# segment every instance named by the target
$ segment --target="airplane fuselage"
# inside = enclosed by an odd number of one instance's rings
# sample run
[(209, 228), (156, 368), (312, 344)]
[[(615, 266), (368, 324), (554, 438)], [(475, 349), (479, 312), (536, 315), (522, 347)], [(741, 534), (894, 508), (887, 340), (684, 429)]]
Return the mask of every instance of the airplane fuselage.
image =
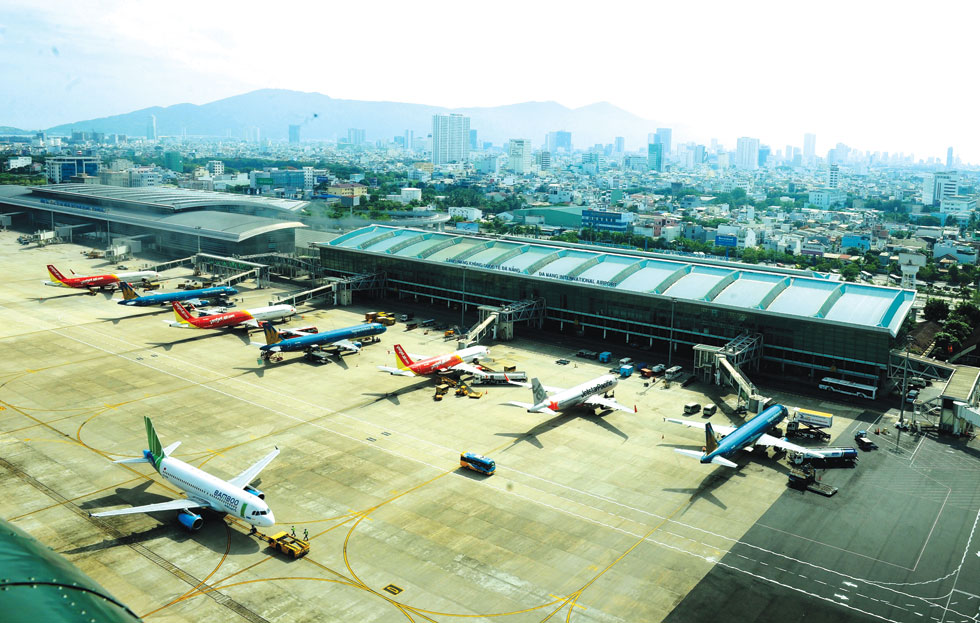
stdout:
[(750, 447), (764, 434), (777, 425), (787, 416), (788, 412), (785, 406), (776, 404), (769, 407), (737, 428), (730, 434), (718, 442), (718, 446), (715, 451), (704, 455), (701, 459), (701, 463), (710, 464), (715, 456), (726, 458), (743, 448)]
[(486, 347), (480, 346), (472, 346), (454, 352), (425, 359), (413, 363), (407, 368), (417, 375), (424, 376), (438, 373), (461, 363), (470, 363), (474, 361), (487, 356), (487, 351)]
[(262, 345), (259, 350), (286, 352), (303, 351), (315, 347), (329, 344), (343, 340), (352, 340), (386, 332), (386, 327), (378, 323), (370, 323), (361, 325), (317, 333), (288, 339), (271, 344)]
[(141, 306), (162, 305), (171, 303), (174, 301), (183, 301), (205, 297), (215, 297), (220, 298), (237, 294), (238, 291), (234, 288), (226, 286), (199, 289), (142, 296), (135, 298), (118, 301), (118, 305)]
[(42, 282), (44, 285), (58, 287), (77, 288), (105, 288), (117, 285), (121, 280), (132, 281), (146, 281), (158, 278), (158, 273), (151, 271), (137, 271), (124, 273), (89, 276), (81, 277), (63, 278), (59, 280)]
[(202, 315), (183, 322), (172, 322), (172, 326), (187, 328), (214, 329), (239, 325), (251, 321), (259, 322), (264, 321), (279, 320), (295, 314), (295, 308), (290, 305), (274, 305), (248, 310), (240, 310), (236, 311)]
[(272, 526), (275, 522), (274, 516), (268, 505), (259, 497), (178, 459), (166, 457), (160, 461), (159, 472), (162, 477), (185, 492), (188, 498), (207, 506), (213, 510), (238, 517), (252, 525), (263, 527)]
[(556, 393), (532, 407), (531, 411), (546, 409), (554, 411), (561, 411), (581, 404), (591, 396), (608, 392), (618, 384), (618, 379), (613, 375), (604, 375), (565, 390)]

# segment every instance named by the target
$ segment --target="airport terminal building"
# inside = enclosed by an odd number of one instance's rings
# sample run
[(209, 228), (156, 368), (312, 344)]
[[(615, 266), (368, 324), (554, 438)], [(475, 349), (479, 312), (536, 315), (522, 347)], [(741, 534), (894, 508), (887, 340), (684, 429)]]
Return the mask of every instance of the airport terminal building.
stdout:
[(157, 249), (161, 254), (177, 258), (199, 252), (225, 256), (274, 252), (292, 253), (295, 249), (295, 229), (306, 227), (296, 216), (307, 202), (171, 188), (132, 188), (93, 184), (56, 184), (36, 187), (10, 186), (0, 187), (0, 215), (9, 219), (13, 225), (23, 229), (68, 232), (72, 240), (79, 241), (79, 235), (100, 239), (141, 239), (143, 249)]
[(838, 281), (824, 274), (699, 258), (505, 237), (493, 238), (370, 225), (319, 245), (322, 266), (343, 275), (385, 272), (387, 293), (398, 298), (463, 306), (502, 305), (523, 300), (544, 299), (546, 329), (605, 340), (612, 345), (638, 344), (664, 353), (672, 342), (677, 356), (691, 358), (694, 345), (720, 346), (745, 333), (761, 335), (764, 345), (763, 370), (818, 379), (830, 371), (878, 383), (887, 373), (889, 355), (913, 307), (914, 291)]

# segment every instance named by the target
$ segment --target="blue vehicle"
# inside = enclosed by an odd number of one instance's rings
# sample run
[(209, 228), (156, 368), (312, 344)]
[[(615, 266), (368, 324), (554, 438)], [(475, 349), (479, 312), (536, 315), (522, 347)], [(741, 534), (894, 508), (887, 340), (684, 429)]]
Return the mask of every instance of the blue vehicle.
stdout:
[(495, 462), (487, 457), (473, 453), (467, 452), (460, 455), (460, 465), (467, 468), (487, 475), (491, 475), (495, 473)]
[[(263, 358), (268, 359), (275, 353), (284, 352), (307, 351), (326, 345), (334, 344), (344, 349), (356, 352), (360, 350), (361, 344), (353, 340), (371, 337), (385, 332), (387, 327), (378, 323), (369, 323), (335, 330), (313, 333), (285, 330), (281, 333), (269, 322), (263, 322), (262, 326), (266, 340), (266, 344), (258, 344)], [(283, 333), (296, 337), (283, 338)]]
[[(785, 406), (776, 404), (767, 408), (738, 427), (720, 426), (713, 427), (710, 422), (703, 422), (665, 418), (666, 421), (690, 427), (702, 428), (705, 432), (705, 445), (702, 452), (675, 448), (676, 452), (698, 459), (703, 464), (714, 464), (734, 468), (739, 466), (729, 459), (741, 449), (751, 449), (756, 445), (773, 446), (783, 450), (801, 453), (806, 457), (821, 458), (814, 451), (768, 434), (770, 430), (776, 426), (787, 416), (788, 412)], [(715, 429), (722, 435), (720, 441), (715, 434)]]
[(196, 306), (202, 306), (221, 301), (227, 297), (238, 293), (237, 289), (227, 286), (215, 287), (139, 296), (130, 284), (126, 282), (120, 282), (120, 287), (124, 298), (117, 303), (121, 305), (138, 306), (169, 305), (174, 301), (187, 303)]

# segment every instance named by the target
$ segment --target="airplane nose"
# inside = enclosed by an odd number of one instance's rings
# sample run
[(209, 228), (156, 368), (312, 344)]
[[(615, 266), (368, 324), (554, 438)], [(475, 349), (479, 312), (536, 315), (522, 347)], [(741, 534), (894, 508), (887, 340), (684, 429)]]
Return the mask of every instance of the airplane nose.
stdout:
[(266, 515), (264, 517), (264, 523), (263, 525), (267, 526), (271, 526), (275, 525), (275, 517), (271, 511)]

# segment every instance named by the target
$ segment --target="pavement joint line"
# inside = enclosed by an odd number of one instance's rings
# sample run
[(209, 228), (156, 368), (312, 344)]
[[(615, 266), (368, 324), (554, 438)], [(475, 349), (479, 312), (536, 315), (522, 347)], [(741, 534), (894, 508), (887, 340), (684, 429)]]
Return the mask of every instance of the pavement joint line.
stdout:
[[(49, 487), (45, 485), (5, 459), (0, 456), (0, 464), (12, 472), (23, 481), (56, 501), (75, 514), (85, 519), (116, 540), (125, 541), (128, 537), (108, 523), (98, 518), (93, 517), (86, 511)], [(129, 542), (126, 546), (182, 581), (193, 586), (203, 586), (203, 582), (157, 554), (142, 544)], [(268, 620), (262, 617), (245, 606), (224, 594), (210, 591), (207, 595), (216, 602), (249, 621), (253, 623), (268, 623)]]

